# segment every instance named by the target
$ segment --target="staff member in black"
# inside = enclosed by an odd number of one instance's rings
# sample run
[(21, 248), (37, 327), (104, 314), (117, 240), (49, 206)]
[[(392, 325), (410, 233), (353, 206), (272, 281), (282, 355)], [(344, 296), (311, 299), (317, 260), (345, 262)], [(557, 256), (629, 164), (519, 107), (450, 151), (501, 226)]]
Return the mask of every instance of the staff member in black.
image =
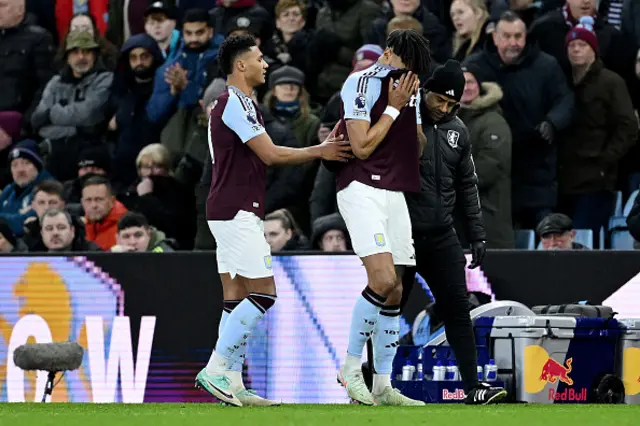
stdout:
[(408, 268), (403, 279), (403, 306), (409, 295), (416, 271), (425, 279), (435, 298), (437, 315), (444, 323), (448, 341), (455, 355), (464, 384), (467, 404), (493, 404), (505, 397), (507, 393), (504, 389), (479, 382), (477, 376), (477, 356), (473, 330), (469, 312), (470, 306), (465, 277), (466, 261), (461, 244), (453, 226), (453, 210), (457, 203), (462, 210), (468, 239), (471, 243), (472, 261), (471, 268), (478, 267), (482, 262), (485, 252), (485, 233), (479, 201), (475, 168), (471, 154), (471, 143), (468, 130), (462, 121), (456, 116), (465, 84), (465, 78), (459, 63), (449, 59), (444, 65), (438, 67), (424, 85), (421, 107), (423, 128), (427, 141), (420, 162), (421, 184), (420, 193), (405, 193), (411, 218), (417, 265), (415, 269)]

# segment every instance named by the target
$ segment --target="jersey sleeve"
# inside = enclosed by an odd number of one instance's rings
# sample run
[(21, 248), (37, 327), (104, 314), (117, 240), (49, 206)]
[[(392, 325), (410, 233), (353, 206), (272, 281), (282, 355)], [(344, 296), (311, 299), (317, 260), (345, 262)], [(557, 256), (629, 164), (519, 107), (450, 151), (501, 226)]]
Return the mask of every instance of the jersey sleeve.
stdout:
[(224, 124), (237, 134), (244, 144), (253, 138), (267, 132), (260, 123), (252, 103), (242, 100), (236, 95), (230, 95), (222, 115), (222, 120)]
[(344, 108), (344, 120), (352, 119), (370, 121), (372, 120), (370, 116), (373, 105), (377, 99), (374, 99), (372, 95), (375, 90), (374, 86), (380, 83), (378, 79), (369, 78), (357, 74), (353, 74), (347, 78), (341, 91), (341, 98)]
[(421, 113), (420, 107), (421, 103), (422, 96), (421, 89), (418, 89), (418, 93), (417, 93), (415, 101), (416, 103), (416, 114), (417, 124), (420, 125), (422, 124)]

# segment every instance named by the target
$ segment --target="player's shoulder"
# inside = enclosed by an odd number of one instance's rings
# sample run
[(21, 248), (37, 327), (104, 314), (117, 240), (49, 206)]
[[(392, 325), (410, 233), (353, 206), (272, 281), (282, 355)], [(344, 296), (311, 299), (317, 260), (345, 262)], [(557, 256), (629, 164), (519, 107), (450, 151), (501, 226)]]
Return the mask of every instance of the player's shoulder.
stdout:
[(344, 87), (351, 89), (360, 89), (357, 91), (362, 92), (364, 87), (366, 87), (372, 82), (380, 83), (382, 79), (388, 75), (391, 70), (391, 68), (378, 64), (374, 64), (369, 67), (358, 71), (352, 72), (346, 79)]

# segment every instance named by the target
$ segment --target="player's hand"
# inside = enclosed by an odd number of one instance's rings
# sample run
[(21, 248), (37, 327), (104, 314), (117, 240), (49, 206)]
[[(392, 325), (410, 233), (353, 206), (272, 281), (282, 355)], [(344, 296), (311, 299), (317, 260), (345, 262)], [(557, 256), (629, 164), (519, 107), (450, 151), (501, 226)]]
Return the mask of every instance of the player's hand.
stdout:
[(394, 81), (390, 79), (389, 86), (388, 105), (400, 110), (408, 103), (410, 99), (417, 91), (419, 84), (418, 76), (411, 72), (406, 73), (408, 74), (403, 74), (400, 79), (397, 86), (394, 89)]
[(346, 162), (354, 157), (351, 151), (351, 147), (349, 142), (344, 140), (344, 135), (330, 135), (323, 143), (319, 145), (322, 160)]

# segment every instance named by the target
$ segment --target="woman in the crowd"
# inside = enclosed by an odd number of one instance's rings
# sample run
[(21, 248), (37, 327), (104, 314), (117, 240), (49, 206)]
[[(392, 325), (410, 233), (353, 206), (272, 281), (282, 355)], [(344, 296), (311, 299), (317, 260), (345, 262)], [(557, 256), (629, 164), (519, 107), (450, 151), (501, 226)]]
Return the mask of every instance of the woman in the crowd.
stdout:
[(137, 157), (136, 162), (139, 178), (127, 191), (117, 198), (131, 211), (136, 211), (143, 214), (148, 220), (150, 225), (164, 232), (168, 238), (176, 239), (181, 250), (192, 250), (194, 241), (196, 212), (193, 189), (187, 187), (170, 174), (171, 160), (168, 149), (160, 144), (150, 144), (143, 148)]
[(450, 13), (452, 21), (455, 27), (455, 32), (453, 38), (453, 58), (461, 62), (468, 56), (477, 51), (482, 49), (485, 41), (491, 28), (490, 24), (489, 15), (484, 0), (456, 0), (451, 3)]
[(117, 65), (119, 54), (118, 49), (109, 41), (100, 35), (94, 17), (86, 13), (78, 13), (71, 19), (69, 27), (64, 39), (59, 48), (55, 61), (55, 68), (59, 69), (66, 64), (64, 47), (66, 44), (66, 39), (69, 33), (73, 31), (86, 31), (91, 33), (100, 47), (100, 51), (99, 58), (107, 70), (114, 71)]

